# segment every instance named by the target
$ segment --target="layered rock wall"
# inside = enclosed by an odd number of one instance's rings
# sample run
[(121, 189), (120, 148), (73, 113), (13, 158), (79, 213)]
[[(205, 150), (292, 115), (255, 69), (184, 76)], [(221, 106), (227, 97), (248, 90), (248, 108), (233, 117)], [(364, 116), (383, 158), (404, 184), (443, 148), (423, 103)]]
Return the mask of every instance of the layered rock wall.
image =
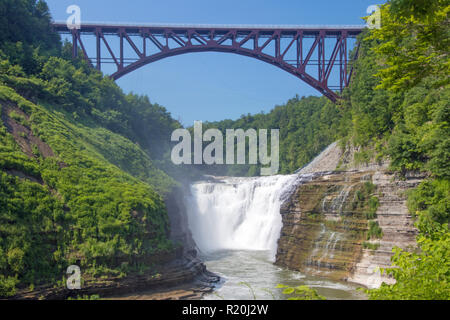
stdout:
[[(411, 175), (401, 179), (388, 172), (385, 165), (380, 166), (372, 165), (363, 168), (359, 167), (353, 170), (320, 172), (321, 162), (325, 162), (328, 170), (331, 156), (333, 164), (337, 162), (332, 155), (338, 149), (335, 145), (325, 151), (331, 154), (326, 157), (319, 157), (312, 167), (316, 173), (309, 181), (300, 183), (292, 194), (284, 203), (281, 209), (283, 225), (278, 243), (276, 264), (285, 267), (307, 273), (325, 276), (331, 278), (352, 281), (368, 287), (378, 287), (383, 281), (391, 284), (394, 280), (380, 274), (379, 269), (391, 267), (392, 248), (396, 246), (405, 249), (410, 249), (416, 246), (415, 239), (417, 232), (406, 206), (406, 191), (417, 186), (424, 177)], [(381, 233), (374, 234), (373, 229), (369, 232), (370, 224), (376, 225), (375, 230), (381, 227)], [(371, 214), (371, 202), (376, 202), (378, 206), (374, 210), (376, 214)]]

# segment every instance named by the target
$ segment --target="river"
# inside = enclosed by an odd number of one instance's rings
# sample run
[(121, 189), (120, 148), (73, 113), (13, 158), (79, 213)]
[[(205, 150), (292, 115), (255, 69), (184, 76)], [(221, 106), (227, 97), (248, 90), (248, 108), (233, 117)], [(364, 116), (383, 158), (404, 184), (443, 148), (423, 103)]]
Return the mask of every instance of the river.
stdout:
[(357, 290), (358, 286), (345, 282), (341, 282), (313, 276), (305, 275), (299, 272), (289, 270), (275, 265), (270, 261), (270, 251), (245, 251), (226, 250), (219, 251), (203, 256), (207, 269), (221, 276), (222, 280), (214, 292), (205, 296), (204, 299), (223, 299), (227, 300), (244, 299), (284, 299), (287, 297), (281, 294), (282, 290), (274, 288), (279, 284), (282, 284), (294, 287), (301, 285), (306, 285), (314, 289), (321, 295), (330, 300), (348, 300), (365, 299), (365, 294)]
[(187, 210), (189, 227), (203, 259), (209, 271), (216, 273), (223, 278), (214, 292), (205, 296), (204, 299), (282, 299), (281, 289), (276, 289), (277, 283), (291, 286), (306, 285), (317, 290), (318, 293), (329, 299), (364, 299), (365, 295), (357, 289), (358, 285), (303, 274), (274, 265), (278, 239), (282, 228), (280, 209), (281, 204), (291, 193), (297, 184), (309, 179), (311, 175), (281, 175), (277, 176), (245, 178), (213, 178), (192, 184), (184, 199)]

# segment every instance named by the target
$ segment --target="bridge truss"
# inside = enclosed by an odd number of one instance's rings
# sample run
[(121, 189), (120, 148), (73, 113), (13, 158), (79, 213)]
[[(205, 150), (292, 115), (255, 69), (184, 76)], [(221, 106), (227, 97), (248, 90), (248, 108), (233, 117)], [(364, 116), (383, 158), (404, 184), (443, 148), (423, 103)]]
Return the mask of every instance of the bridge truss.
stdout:
[[(115, 80), (147, 64), (169, 57), (192, 52), (227, 52), (255, 58), (278, 67), (302, 80), (336, 103), (339, 98), (339, 94), (349, 83), (353, 70), (353, 62), (350, 58), (348, 39), (356, 37), (364, 28), (360, 26), (236, 26), (214, 25), (143, 25), (139, 26), (89, 23), (81, 25), (80, 29), (69, 29), (65, 23), (54, 23), (53, 27), (57, 32), (72, 35), (73, 54), (74, 58), (81, 52), (86, 60), (94, 67), (101, 70), (103, 64), (111, 64), (116, 67), (111, 76)], [(90, 56), (84, 41), (87, 36), (95, 37), (95, 54)], [(337, 83), (333, 85), (328, 82), (333, 71)], [(358, 47), (354, 56), (357, 57)]]

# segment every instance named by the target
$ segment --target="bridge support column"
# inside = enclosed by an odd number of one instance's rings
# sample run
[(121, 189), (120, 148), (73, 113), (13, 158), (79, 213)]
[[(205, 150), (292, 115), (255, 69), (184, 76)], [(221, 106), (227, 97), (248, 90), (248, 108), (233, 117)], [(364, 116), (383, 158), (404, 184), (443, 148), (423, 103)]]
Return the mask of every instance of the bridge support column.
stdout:
[(77, 58), (78, 54), (78, 48), (77, 33), (76, 35), (77, 31), (76, 29), (72, 30), (72, 56), (73, 58)]
[(97, 27), (96, 34), (96, 68), (99, 70), (101, 70), (101, 42), (100, 31)]
[(120, 35), (120, 66), (119, 70), (123, 69), (124, 65), (124, 32), (125, 32), (123, 28), (122, 27), (119, 31)]

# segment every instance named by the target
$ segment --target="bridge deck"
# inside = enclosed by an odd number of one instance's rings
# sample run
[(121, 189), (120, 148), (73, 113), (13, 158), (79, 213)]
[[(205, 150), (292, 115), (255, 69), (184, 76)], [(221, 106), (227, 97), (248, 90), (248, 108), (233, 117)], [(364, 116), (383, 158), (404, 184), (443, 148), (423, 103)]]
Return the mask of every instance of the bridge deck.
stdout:
[[(275, 30), (280, 30), (282, 36), (291, 36), (300, 30), (306, 35), (315, 35), (322, 31), (327, 35), (331, 36), (341, 34), (342, 31), (347, 31), (348, 36), (355, 36), (362, 32), (365, 27), (364, 25), (237, 25), (215, 24), (159, 24), (155, 23), (141, 24), (115, 23), (97, 22), (87, 22), (81, 24), (80, 32), (85, 33), (90, 33), (95, 32), (96, 28), (100, 27), (103, 33), (112, 33), (117, 34), (118, 29), (125, 29), (128, 34), (140, 34), (144, 29), (155, 34), (163, 33), (167, 28), (173, 31), (182, 33), (186, 32), (190, 29), (194, 29), (201, 34), (206, 34), (213, 30), (216, 34), (225, 33), (231, 30), (235, 30), (240, 33), (246, 33), (258, 30), (263, 37), (265, 32), (269, 33)], [(53, 23), (55, 30), (62, 33), (71, 33), (65, 22), (58, 21)]]

